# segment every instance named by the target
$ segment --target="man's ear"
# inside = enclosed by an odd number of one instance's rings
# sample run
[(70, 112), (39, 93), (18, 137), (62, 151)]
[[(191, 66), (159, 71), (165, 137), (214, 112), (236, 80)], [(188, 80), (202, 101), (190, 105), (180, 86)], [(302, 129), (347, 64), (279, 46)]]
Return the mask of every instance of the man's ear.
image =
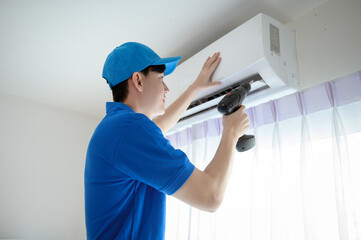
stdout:
[(131, 81), (136, 89), (141, 92), (143, 91), (143, 76), (138, 72), (134, 72), (131, 78)]

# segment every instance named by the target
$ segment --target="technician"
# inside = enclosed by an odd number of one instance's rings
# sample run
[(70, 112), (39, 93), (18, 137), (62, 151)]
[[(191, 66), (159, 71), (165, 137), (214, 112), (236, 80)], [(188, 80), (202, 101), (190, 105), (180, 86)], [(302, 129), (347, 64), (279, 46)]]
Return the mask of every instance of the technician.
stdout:
[(214, 212), (221, 204), (231, 171), (233, 155), (238, 138), (244, 134), (250, 126), (244, 105), (235, 113), (222, 117), (223, 131), (219, 146), (213, 159), (203, 171), (195, 168), (183, 151), (173, 148), (163, 134), (175, 125), (199, 91), (212, 87), (221, 83), (211, 81), (211, 76), (221, 61), (220, 54), (216, 53), (206, 60), (197, 78), (179, 98), (165, 110), (166, 95), (169, 90), (164, 82), (164, 77), (173, 72), (176, 67), (180, 57), (161, 58), (150, 48), (140, 43), (128, 42), (116, 48), (108, 55), (103, 68), (103, 75), (112, 91), (114, 102), (106, 102), (106, 115), (95, 130), (88, 147), (84, 176), (85, 190), (85, 214), (87, 234), (88, 239), (164, 239), (165, 225), (166, 194), (171, 195), (192, 206), (205, 211)]

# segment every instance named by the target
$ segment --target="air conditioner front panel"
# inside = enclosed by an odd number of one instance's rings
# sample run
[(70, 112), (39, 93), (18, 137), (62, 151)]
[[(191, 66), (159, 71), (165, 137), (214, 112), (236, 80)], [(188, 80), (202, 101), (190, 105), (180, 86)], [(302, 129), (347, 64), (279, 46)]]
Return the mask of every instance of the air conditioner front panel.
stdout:
[[(278, 21), (263, 14), (259, 14), (248, 21), (214, 42), (178, 66), (172, 75), (166, 78), (165, 82), (170, 90), (167, 96), (166, 108), (175, 101), (196, 79), (204, 63), (208, 56), (212, 56), (218, 50), (221, 54), (222, 60), (212, 78), (213, 81), (222, 81), (221, 85), (199, 92), (187, 111), (183, 114), (182, 119), (201, 119), (197, 115), (210, 117), (214, 115), (215, 107), (221, 99), (220, 92), (224, 93), (224, 89), (229, 89), (238, 85), (255, 77), (259, 82), (253, 83), (251, 91), (245, 99), (243, 104), (249, 107), (292, 93), (299, 89), (299, 85), (295, 39), (295, 33)], [(212, 114), (205, 114), (206, 109)]]
[[(229, 85), (243, 77), (247, 75), (250, 76), (257, 72), (246, 73), (245, 69), (253, 69), (249, 66), (255, 64), (255, 63), (264, 59), (264, 54), (262, 36), (261, 19), (261, 15), (257, 15), (257, 16), (230, 32), (179, 65), (176, 69), (165, 81), (170, 91), (167, 97), (167, 106), (174, 102), (179, 95), (196, 79), (204, 63), (208, 56), (212, 56), (214, 53), (219, 51), (221, 54), (222, 60), (212, 79), (214, 81), (220, 81)], [(207, 92), (202, 92), (196, 97), (200, 97), (209, 93)], [(217, 86), (211, 90), (218, 91)], [(224, 87), (223, 85), (218, 88)]]

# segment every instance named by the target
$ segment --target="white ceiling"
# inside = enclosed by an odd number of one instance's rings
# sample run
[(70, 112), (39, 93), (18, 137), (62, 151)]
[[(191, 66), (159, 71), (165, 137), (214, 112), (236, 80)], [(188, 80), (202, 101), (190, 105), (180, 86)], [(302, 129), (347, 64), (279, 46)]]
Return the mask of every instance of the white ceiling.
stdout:
[(291, 22), (326, 0), (183, 0), (179, 1), (161, 0), (105, 1), (93, 0), (32, 0), (0, 0), (0, 91), (74, 111), (100, 116), (105, 115), (105, 102), (111, 100), (111, 92), (101, 75), (102, 67), (106, 57), (112, 49), (127, 41), (136, 41), (144, 43), (156, 51), (161, 57), (182, 56), (181, 62), (185, 60), (228, 32), (259, 13), (262, 12), (284, 23)]

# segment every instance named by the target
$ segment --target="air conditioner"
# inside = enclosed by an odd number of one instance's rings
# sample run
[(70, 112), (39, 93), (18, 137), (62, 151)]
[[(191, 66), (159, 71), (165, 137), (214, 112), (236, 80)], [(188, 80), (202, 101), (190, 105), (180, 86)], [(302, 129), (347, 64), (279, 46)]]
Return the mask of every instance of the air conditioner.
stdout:
[(178, 66), (174, 72), (168, 78), (166, 82), (170, 91), (167, 95), (167, 106), (175, 101), (197, 77), (207, 57), (218, 51), (221, 53), (222, 60), (212, 78), (213, 81), (222, 81), (221, 85), (200, 92), (196, 97), (175, 127), (166, 134), (168, 134), (209, 118), (221, 117), (216, 109), (218, 103), (226, 93), (245, 82), (253, 82), (251, 85), (252, 89), (246, 98), (243, 104), (248, 108), (285, 95), (291, 94), (299, 89), (299, 81), (295, 40), (295, 33), (278, 21), (264, 14), (259, 14), (214, 42)]

